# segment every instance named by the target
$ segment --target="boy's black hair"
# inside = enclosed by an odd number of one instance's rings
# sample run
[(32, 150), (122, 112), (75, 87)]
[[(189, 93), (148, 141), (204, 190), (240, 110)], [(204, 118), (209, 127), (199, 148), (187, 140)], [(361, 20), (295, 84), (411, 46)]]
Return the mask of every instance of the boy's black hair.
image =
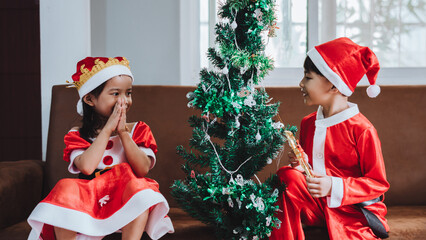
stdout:
[[(105, 122), (105, 121), (104, 117), (99, 115), (92, 107), (83, 101), (82, 100), (83, 107), (83, 111), (82, 126), (79, 130), (80, 136), (84, 139), (89, 142), (91, 142), (90, 138), (94, 138), (97, 134), (97, 130), (102, 127)], [(105, 82), (90, 92), (95, 98), (99, 97), (105, 86), (106, 82)]]
[(304, 64), (303, 66), (306, 72), (314, 72), (319, 75), (322, 76), (324, 76), (318, 69), (312, 61), (310, 57), (308, 55), (305, 59)]

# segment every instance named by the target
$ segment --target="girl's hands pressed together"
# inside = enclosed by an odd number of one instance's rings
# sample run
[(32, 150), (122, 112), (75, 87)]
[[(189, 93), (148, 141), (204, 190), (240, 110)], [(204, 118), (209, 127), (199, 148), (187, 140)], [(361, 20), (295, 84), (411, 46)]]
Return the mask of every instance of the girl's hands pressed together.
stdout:
[(111, 135), (115, 130), (116, 132), (118, 125), (120, 121), (121, 115), (121, 110), (119, 101), (120, 99), (116, 102), (113, 111), (110, 116), (108, 120), (103, 129), (104, 130), (109, 131), (107, 132)]
[(315, 178), (311, 178), (307, 177), (306, 180), (307, 184), (307, 188), (309, 192), (312, 197), (317, 198), (323, 197), (332, 195), (331, 194), (332, 182), (332, 180), (330, 176), (316, 176)]
[(116, 129), (117, 133), (121, 134), (121, 133), (129, 131), (128, 130), (126, 123), (127, 105), (125, 102), (125, 100), (121, 98), (119, 98), (117, 102), (119, 104), (118, 106), (120, 113), (119, 121)]

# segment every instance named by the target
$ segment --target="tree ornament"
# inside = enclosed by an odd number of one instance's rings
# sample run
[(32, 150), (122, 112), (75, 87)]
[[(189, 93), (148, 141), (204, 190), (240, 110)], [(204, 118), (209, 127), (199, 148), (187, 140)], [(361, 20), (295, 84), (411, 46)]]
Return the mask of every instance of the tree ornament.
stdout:
[(233, 21), (230, 26), (231, 26), (231, 27), (234, 31), (236, 29), (238, 25), (237, 25), (236, 21)]
[(249, 95), (244, 101), (244, 105), (249, 106), (247, 107), (251, 107), (256, 105), (256, 101), (253, 99), (253, 95)]
[(193, 92), (189, 92), (186, 94), (186, 98), (190, 101), (194, 99), (195, 97), (195, 93)]
[(259, 22), (262, 21), (263, 14), (260, 8), (257, 8), (254, 12), (254, 16)]
[(228, 67), (226, 66), (222, 69), (222, 73), (226, 75), (229, 73)]
[(284, 126), (284, 124), (278, 121), (279, 122), (273, 122), (272, 125), (274, 129), (282, 129)]
[(233, 208), (234, 206), (234, 204), (230, 196), (228, 198), (228, 203), (229, 207)]
[(261, 136), (259, 132), (260, 131), (258, 131), (255, 137), (255, 138), (257, 141), (261, 140)]
[(244, 180), (241, 174), (238, 174), (236, 178), (236, 182), (238, 185), (243, 186), (244, 184)]

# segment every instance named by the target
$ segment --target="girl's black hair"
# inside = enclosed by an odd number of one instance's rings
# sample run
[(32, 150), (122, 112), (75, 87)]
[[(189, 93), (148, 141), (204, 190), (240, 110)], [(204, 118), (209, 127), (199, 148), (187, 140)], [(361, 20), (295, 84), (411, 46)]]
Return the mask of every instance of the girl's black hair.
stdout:
[(314, 72), (319, 75), (322, 76), (324, 76), (318, 69), (312, 61), (310, 57), (308, 55), (305, 59), (304, 64), (303, 66), (306, 72)]
[[(90, 138), (94, 138), (97, 134), (97, 130), (103, 127), (104, 122), (105, 124), (105, 119), (94, 110), (94, 108), (89, 105), (83, 101), (82, 100), (83, 107), (83, 111), (82, 126), (79, 130), (80, 136), (84, 139), (89, 142), (91, 142)], [(105, 86), (106, 82), (105, 82), (90, 92), (94, 97), (98, 98)]]

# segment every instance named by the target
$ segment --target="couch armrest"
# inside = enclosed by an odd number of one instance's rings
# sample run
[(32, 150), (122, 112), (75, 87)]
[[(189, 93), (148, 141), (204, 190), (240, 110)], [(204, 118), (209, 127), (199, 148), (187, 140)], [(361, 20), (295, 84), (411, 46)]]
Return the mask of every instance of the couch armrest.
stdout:
[(43, 167), (44, 163), (40, 160), (21, 160), (19, 161), (12, 161), (0, 162), (0, 229), (7, 227), (26, 219), (36, 205), (41, 199), (42, 195), (43, 177)]

